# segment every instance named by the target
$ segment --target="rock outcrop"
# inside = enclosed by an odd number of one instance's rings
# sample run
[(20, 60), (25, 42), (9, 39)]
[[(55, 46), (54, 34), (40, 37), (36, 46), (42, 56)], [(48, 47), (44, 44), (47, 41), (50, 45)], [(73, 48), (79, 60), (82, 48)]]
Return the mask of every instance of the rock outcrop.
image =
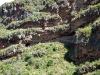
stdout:
[(100, 19), (99, 19), (92, 24), (94, 25), (89, 24), (91, 25), (89, 29), (89, 27), (82, 29), (81, 27), (80, 31), (79, 29), (77, 33), (76, 31), (76, 37), (75, 41), (74, 52), (71, 58), (73, 61), (77, 63), (77, 64), (82, 63), (86, 61), (92, 61), (96, 59), (100, 58), (100, 34), (99, 36), (100, 32), (100, 23), (99, 25), (100, 21), (99, 22)]
[[(30, 1), (24, 0), (23, 2), (17, 1), (19, 2), (15, 1), (13, 2), (8, 4), (4, 4), (4, 5), (0, 7), (0, 22), (4, 27), (5, 32), (4, 35), (1, 31), (0, 36), (0, 49), (3, 49), (11, 45), (16, 44), (24, 44), (26, 47), (29, 46), (36, 44), (40, 42), (45, 42), (52, 41), (58, 38), (62, 38), (64, 35), (67, 38), (70, 36), (74, 36), (71, 38), (76, 40), (74, 42), (73, 40), (70, 42), (74, 44), (74, 52), (71, 54), (70, 59), (75, 62), (77, 63), (81, 63), (86, 61), (89, 60), (96, 59), (100, 57), (100, 50), (99, 52), (100, 46), (99, 48), (100, 42), (100, 38), (99, 34), (100, 26), (94, 21), (97, 20), (99, 18), (100, 14), (100, 0), (41, 0), (33, 0), (35, 1), (28, 0)], [(81, 32), (81, 31), (85, 31), (81, 29), (80, 28), (86, 27), (91, 23), (96, 23), (91, 26), (89, 31), (86, 31), (89, 35), (85, 35), (85, 32)], [(64, 41), (63, 39), (63, 42), (67, 42), (71, 40), (67, 39), (65, 39), (68, 41)], [(79, 29), (81, 30), (78, 31), (78, 35), (76, 31)], [(90, 33), (91, 31), (91, 35)], [(2, 28), (1, 29), (2, 31)]]

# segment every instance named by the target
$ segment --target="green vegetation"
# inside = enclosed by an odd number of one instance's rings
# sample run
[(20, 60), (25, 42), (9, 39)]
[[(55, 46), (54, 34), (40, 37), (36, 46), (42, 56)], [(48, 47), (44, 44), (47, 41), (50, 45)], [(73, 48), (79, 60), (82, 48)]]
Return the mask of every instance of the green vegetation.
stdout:
[[(100, 60), (96, 60), (92, 62), (87, 62), (78, 66), (75, 65), (71, 62), (66, 62), (68, 61), (64, 60), (65, 54), (69, 51), (65, 48), (65, 44), (57, 42), (52, 42), (50, 43), (39, 43), (36, 45), (28, 47), (25, 47), (19, 44), (18, 45), (14, 45), (9, 47), (4, 50), (1, 50), (0, 53), (0, 57), (1, 59), (1, 54), (3, 54), (3, 57), (5, 56), (6, 55), (10, 54), (11, 51), (15, 49), (16, 51), (17, 52), (24, 49), (20, 55), (16, 55), (9, 59), (3, 60), (1, 60), (4, 62), (0, 62), (0, 74), (3, 75), (5, 74), (16, 75), (14, 74), (19, 75), (34, 75), (32, 74), (39, 75), (37, 74), (42, 75), (46, 74), (51, 75), (59, 75), (57, 74), (64, 75), (73, 75), (77, 73), (81, 73), (80, 74), (84, 73), (84, 70), (85, 70), (87, 75), (90, 74), (90, 75), (95, 74), (99, 74), (99, 70), (95, 71), (97, 69), (100, 69)], [(88, 71), (87, 72), (88, 68), (90, 68), (90, 71)], [(88, 72), (91, 72), (91, 70), (95, 72), (91, 73)], [(13, 69), (13, 73), (12, 71)], [(3, 59), (5, 58), (3, 58), (2, 58)]]
[(69, 31), (70, 27), (69, 29), (69, 25), (63, 24), (64, 25), (60, 25), (55, 27), (51, 29), (50, 30), (50, 31), (55, 33), (56, 32), (60, 32), (64, 30), (67, 31)]
[[(0, 40), (5, 40), (3, 41), (9, 42), (9, 47), (7, 47), (3, 49), (0, 50), (0, 75), (79, 75), (83, 74), (92, 75), (99, 75), (100, 73), (100, 59), (90, 62), (83, 62), (85, 63), (79, 65), (75, 65), (70, 59), (75, 52), (74, 49), (75, 42), (73, 43), (65, 42), (67, 43), (53, 42), (46, 42), (45, 39), (46, 40), (45, 36), (48, 36), (48, 37), (52, 34), (57, 34), (54, 36), (59, 36), (58, 38), (62, 36), (63, 34), (61, 33), (65, 33), (65, 35), (70, 36), (74, 35), (74, 33), (70, 33), (71, 28), (69, 28), (74, 26), (68, 26), (74, 23), (73, 20), (79, 19), (82, 18), (84, 21), (87, 26), (83, 28), (77, 28), (76, 35), (77, 37), (81, 35), (85, 35), (84, 36), (89, 38), (90, 37), (92, 33), (92, 29), (97, 27), (100, 26), (100, 17), (97, 19), (96, 17), (94, 22), (89, 24), (90, 23), (87, 24), (87, 20), (86, 23), (85, 20), (87, 19), (82, 17), (88, 16), (95, 13), (98, 14), (100, 14), (100, 5), (99, 0), (94, 0), (90, 2), (90, 6), (87, 7), (87, 9), (82, 10), (79, 12), (74, 12), (78, 14), (75, 17), (73, 9), (69, 16), (67, 12), (69, 12), (71, 11), (70, 7), (71, 7), (69, 2), (68, 9), (67, 6), (66, 0), (57, 0), (58, 1), (56, 4), (56, 0), (15, 0), (14, 1), (10, 3), (6, 3), (1, 6), (0, 7)], [(23, 24), (26, 23), (30, 22), (39, 23), (43, 21), (49, 21), (50, 19), (50, 24), (54, 24), (53, 21), (60, 20), (62, 21), (58, 26), (47, 27), (43, 29), (39, 27), (35, 28), (36, 27), (31, 27), (23, 29)], [(33, 39), (38, 39), (39, 37), (42, 41), (38, 41), (40, 42), (44, 42), (44, 41), (47, 43), (37, 43), (36, 45)], [(1, 46), (3, 47), (2, 45), (6, 43), (4, 42), (0, 42)], [(66, 13), (62, 13), (61, 15), (60, 11), (65, 12), (66, 10)], [(66, 18), (68, 18), (69, 19), (64, 21), (62, 20)], [(27, 38), (30, 38), (32, 37), (32, 39), (31, 40), (27, 40)], [(19, 41), (16, 43), (16, 41), (14, 45), (14, 43), (11, 43), (18, 40)], [(18, 42), (23, 43), (24, 44), (17, 44)], [(72, 21), (73, 22), (66, 22), (69, 20)], [(26, 43), (27, 45), (29, 43), (30, 45), (26, 47)], [(72, 15), (72, 20), (70, 20), (70, 18)], [(42, 37), (44, 34), (44, 37), (41, 39), (41, 35)], [(11, 10), (8, 11), (9, 7)], [(28, 35), (32, 35), (29, 37), (28, 36)], [(94, 16), (93, 14), (93, 18), (94, 20)], [(93, 20), (91, 19), (90, 19), (91, 21)], [(66, 23), (68, 24), (63, 24)], [(51, 41), (54, 39), (50, 40)]]
[[(36, 45), (29, 47), (25, 48), (27, 47), (24, 47), (24, 52), (20, 55), (15, 56), (17, 57), (13, 57), (9, 59), (3, 60), (3, 62), (0, 62), (0, 74), (3, 75), (1, 74), (5, 75), (3, 74), (18, 75), (42, 75), (46, 74), (51, 75), (59, 75), (57, 74), (63, 75), (67, 75), (65, 74), (72, 75), (74, 73), (75, 69), (75, 65), (72, 63), (70, 63), (65, 60), (64, 61), (64, 56), (68, 50), (65, 48), (63, 43), (56, 42), (52, 42), (50, 43), (40, 43)], [(9, 49), (13, 49), (16, 47), (10, 46), (12, 47), (7, 48), (7, 49), (11, 48)], [(42, 52), (43, 55), (41, 57), (39, 56)], [(19, 44), (18, 46), (20, 46)], [(13, 73), (12, 71), (13, 69)]]
[(15, 29), (19, 28), (24, 24), (22, 23), (33, 22), (37, 22), (41, 20), (45, 20), (43, 21), (47, 20), (51, 20), (49, 19), (55, 20), (60, 18), (60, 16), (56, 14), (54, 15), (49, 14), (51, 13), (41, 12), (34, 12), (34, 15), (29, 16), (29, 17), (19, 21), (12, 21), (7, 27), (7, 29)]
[(24, 50), (24, 46), (21, 44), (17, 44), (19, 45), (13, 45), (5, 49), (1, 50), (0, 51), (0, 58), (1, 60), (4, 59), (8, 58), (17, 54), (19, 54), (23, 52)]
[(95, 22), (94, 20), (93, 26), (95, 27), (99, 27), (100, 25), (100, 16)]
[[(100, 69), (100, 63), (99, 63), (100, 62), (100, 59), (99, 60), (96, 60), (92, 62), (86, 62), (85, 64), (82, 64), (76, 68), (76, 72), (77, 74), (80, 75), (80, 74), (86, 74), (86, 75), (98, 75), (100, 73), (100, 70), (97, 70), (97, 69)], [(93, 73), (90, 73), (90, 72), (93, 72)], [(97, 70), (97, 71), (96, 71)], [(93, 71), (94, 71), (94, 72)], [(87, 74), (86, 73), (87, 73)]]
[(100, 70), (95, 70), (97, 71), (87, 73), (86, 75), (99, 75), (100, 74)]
[(84, 16), (86, 16), (95, 12), (99, 13), (100, 11), (100, 3), (99, 3), (95, 5), (92, 5), (88, 6), (88, 8), (84, 10), (79, 11), (75, 17), (75, 19), (78, 19), (79, 17), (79, 19), (83, 17)]
[(86, 36), (89, 37), (91, 36), (92, 32), (92, 26), (90, 25), (83, 28), (79, 28), (76, 32), (76, 36), (77, 35), (81, 34)]
[(24, 39), (25, 35), (31, 34), (34, 35), (37, 33), (37, 30), (33, 28), (28, 28), (30, 29), (22, 29), (12, 30), (0, 29), (0, 38), (3, 39), (9, 39), (9, 40), (15, 37), (20, 39), (19, 35), (20, 36), (21, 35)]
[(94, 22), (87, 25), (86, 27), (82, 28), (78, 28), (78, 30), (76, 32), (76, 36), (81, 35), (83, 35), (87, 37), (90, 37), (92, 33), (93, 28), (98, 27), (100, 26), (100, 16), (99, 18), (94, 21)]
[(99, 0), (94, 0), (90, 3), (93, 4), (95, 4), (99, 2), (100, 2)]
[[(20, 39), (19, 35), (20, 37), (20, 34), (23, 38), (27, 35), (31, 35), (29, 34), (34, 35), (36, 35), (41, 32), (43, 31), (33, 28), (23, 29), (9, 30), (8, 30), (4, 28), (2, 29), (0, 29), (1, 33), (0, 31), (0, 38), (3, 39), (9, 39), (9, 40), (15, 37)], [(68, 31), (69, 30), (69, 26), (65, 24), (66, 25), (60, 25), (56, 27), (53, 27), (52, 29), (48, 29), (44, 31), (49, 31), (53, 33), (55, 33), (60, 32), (64, 30)]]

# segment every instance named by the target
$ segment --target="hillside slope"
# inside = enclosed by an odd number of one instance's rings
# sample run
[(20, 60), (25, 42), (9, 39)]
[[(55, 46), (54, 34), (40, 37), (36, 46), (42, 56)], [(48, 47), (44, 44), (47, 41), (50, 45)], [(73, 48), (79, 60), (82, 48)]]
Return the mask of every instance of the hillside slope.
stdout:
[(90, 75), (99, 75), (100, 71), (100, 59), (99, 61), (100, 55), (100, 4), (100, 0), (14, 0), (14, 1), (10, 3), (6, 3), (1, 6), (0, 7), (0, 61), (0, 75)]

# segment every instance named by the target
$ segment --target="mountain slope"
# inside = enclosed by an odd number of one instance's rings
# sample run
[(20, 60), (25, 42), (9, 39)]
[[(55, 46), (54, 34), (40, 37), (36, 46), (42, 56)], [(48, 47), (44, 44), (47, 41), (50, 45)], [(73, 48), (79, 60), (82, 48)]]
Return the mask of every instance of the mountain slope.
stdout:
[[(8, 75), (6, 74), (13, 75), (75, 75), (94, 74), (97, 72), (98, 75), (100, 67), (99, 61), (100, 55), (100, 35), (99, 37), (100, 31), (100, 4), (100, 0), (14, 0), (13, 2), (4, 4), (0, 7), (0, 58), (1, 62), (0, 67), (0, 71), (1, 75)], [(88, 72), (93, 72), (91, 73)]]

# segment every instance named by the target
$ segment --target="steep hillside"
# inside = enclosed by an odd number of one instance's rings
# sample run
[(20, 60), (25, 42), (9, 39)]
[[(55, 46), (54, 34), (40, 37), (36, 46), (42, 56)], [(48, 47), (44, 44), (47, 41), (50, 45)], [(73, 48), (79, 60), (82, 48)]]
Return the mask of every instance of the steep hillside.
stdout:
[(12, 2), (3, 4), (0, 8), (0, 61), (0, 75), (99, 75), (100, 71), (100, 59), (99, 61), (100, 55), (100, 4), (100, 0), (15, 0)]

